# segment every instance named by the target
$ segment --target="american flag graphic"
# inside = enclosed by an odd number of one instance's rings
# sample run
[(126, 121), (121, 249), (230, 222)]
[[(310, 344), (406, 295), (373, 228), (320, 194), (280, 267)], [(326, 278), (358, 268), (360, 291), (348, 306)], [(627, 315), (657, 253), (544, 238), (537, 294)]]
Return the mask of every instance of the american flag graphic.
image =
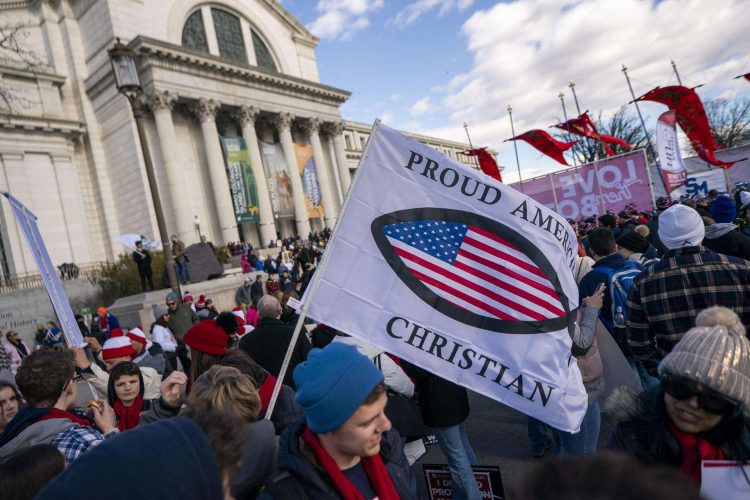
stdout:
[(437, 220), (417, 220), (382, 226), (384, 235), (412, 274), (434, 293), (455, 306), (481, 316), (494, 319), (516, 321), (539, 321), (563, 317), (566, 313), (554, 288), (541, 269), (527, 256), (507, 240), (482, 228), (462, 223)]

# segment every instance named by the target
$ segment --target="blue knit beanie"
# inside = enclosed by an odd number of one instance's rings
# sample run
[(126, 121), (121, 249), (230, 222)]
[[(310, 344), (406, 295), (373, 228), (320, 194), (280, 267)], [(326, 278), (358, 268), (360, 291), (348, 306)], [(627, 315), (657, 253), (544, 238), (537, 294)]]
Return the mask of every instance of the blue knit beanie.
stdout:
[(356, 347), (340, 343), (333, 343), (323, 349), (313, 349), (309, 352), (307, 361), (298, 365), (293, 372), (294, 381), (297, 388), (295, 399), (303, 407), (309, 428), (315, 433), (322, 434), (333, 431), (342, 426), (353, 414), (377, 385), (384, 379), (383, 375), (371, 360), (357, 351)]
[(715, 199), (710, 208), (712, 217), (716, 223), (730, 223), (735, 221), (736, 217), (736, 205), (730, 196), (726, 195), (720, 195)]

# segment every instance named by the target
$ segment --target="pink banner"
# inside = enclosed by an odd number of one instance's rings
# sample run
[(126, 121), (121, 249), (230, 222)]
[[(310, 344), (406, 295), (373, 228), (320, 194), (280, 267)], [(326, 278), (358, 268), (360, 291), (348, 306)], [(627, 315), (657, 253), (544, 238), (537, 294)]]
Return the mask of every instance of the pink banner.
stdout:
[(602, 215), (608, 210), (617, 213), (628, 204), (635, 204), (639, 211), (649, 211), (652, 207), (652, 198), (649, 173), (644, 151), (640, 150), (626, 154), (539, 177), (513, 184), (511, 186), (552, 209), (567, 219), (576, 219), (580, 216), (588, 217)]

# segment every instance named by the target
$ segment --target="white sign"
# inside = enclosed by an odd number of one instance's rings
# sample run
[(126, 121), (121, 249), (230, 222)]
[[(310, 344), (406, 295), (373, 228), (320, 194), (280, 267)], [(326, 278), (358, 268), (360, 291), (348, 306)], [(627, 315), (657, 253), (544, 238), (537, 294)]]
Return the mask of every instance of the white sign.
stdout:
[(671, 192), (670, 196), (674, 199), (679, 200), (681, 196), (688, 196), (698, 199), (707, 197), (710, 190), (716, 190), (721, 193), (726, 191), (726, 182), (724, 170), (718, 168), (712, 170), (690, 173), (687, 177), (684, 185)]
[(571, 348), (570, 332), (578, 305), (578, 291), (573, 275), (578, 244), (573, 230), (564, 219), (540, 203), (385, 126), (375, 127), (356, 175), (315, 290), (305, 301), (311, 316), (336, 329), (365, 340), (415, 364), (563, 430), (577, 432), (587, 408), (587, 397)]
[(676, 119), (675, 111), (667, 111), (661, 115), (657, 121), (656, 128), (656, 136), (660, 166), (667, 188), (670, 192), (674, 189), (684, 184), (686, 180), (686, 171), (679, 148), (679, 144), (675, 127)]

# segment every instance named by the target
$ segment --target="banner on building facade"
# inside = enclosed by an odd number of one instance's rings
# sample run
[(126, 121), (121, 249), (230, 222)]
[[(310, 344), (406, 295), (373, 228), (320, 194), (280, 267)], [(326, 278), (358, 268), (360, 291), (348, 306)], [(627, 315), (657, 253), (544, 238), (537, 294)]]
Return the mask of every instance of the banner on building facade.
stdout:
[(670, 195), (673, 199), (679, 200), (684, 197), (688, 197), (696, 199), (706, 198), (710, 190), (716, 190), (721, 193), (727, 191), (726, 179), (724, 170), (720, 168), (698, 172), (688, 173), (684, 184), (671, 192)]
[(308, 217), (313, 218), (323, 218), (323, 211), (320, 188), (312, 147), (310, 144), (304, 145), (295, 144), (295, 151), (297, 159), (297, 165), (303, 188)]
[(220, 140), (222, 145), (232, 201), (234, 209), (235, 218), (237, 222), (252, 222), (257, 223), (259, 219), (259, 207), (257, 185), (250, 163), (249, 155), (243, 137), (227, 137), (221, 136)]
[(563, 430), (576, 432), (587, 409), (587, 397), (575, 359), (570, 355), (571, 336), (578, 305), (578, 291), (573, 274), (577, 253), (576, 233), (564, 219), (540, 203), (383, 125), (373, 130), (325, 258), (305, 305), (310, 316), (336, 329), (376, 345), (401, 358)]
[(66, 344), (69, 348), (82, 347), (86, 345), (76, 321), (67, 296), (50, 257), (38, 228), (37, 219), (21, 202), (8, 193), (0, 191), (0, 193), (4, 194), (8, 199), (22, 233), (29, 247), (30, 252), (34, 259), (60, 324)]
[(678, 137), (676, 131), (676, 115), (675, 111), (667, 111), (658, 118), (655, 131), (660, 166), (664, 179), (667, 191), (671, 192), (686, 182), (686, 169), (683, 162), (679, 147)]
[(263, 166), (266, 178), (273, 211), (276, 218), (294, 218), (294, 205), (292, 191), (291, 180), (289, 176), (284, 153), (281, 144), (261, 142), (260, 142), (263, 161)]
[(640, 211), (649, 211), (653, 205), (653, 198), (650, 177), (644, 150), (639, 150), (629, 153), (573, 168), (526, 180), (521, 183), (513, 183), (512, 187), (555, 211), (566, 219), (576, 219), (580, 216), (588, 217), (603, 215), (607, 210), (617, 213), (629, 204), (634, 204)]

